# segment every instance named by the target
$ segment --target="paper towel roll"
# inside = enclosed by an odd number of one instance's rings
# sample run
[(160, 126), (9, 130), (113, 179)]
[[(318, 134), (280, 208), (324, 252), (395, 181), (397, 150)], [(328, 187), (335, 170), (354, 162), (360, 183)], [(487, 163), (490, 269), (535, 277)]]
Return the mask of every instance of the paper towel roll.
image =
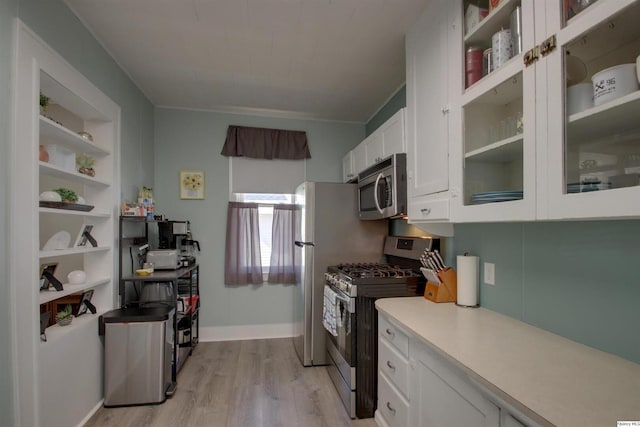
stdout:
[(476, 256), (457, 256), (457, 304), (461, 306), (470, 307), (474, 307), (478, 305), (479, 282), (478, 274), (479, 270), (479, 258)]

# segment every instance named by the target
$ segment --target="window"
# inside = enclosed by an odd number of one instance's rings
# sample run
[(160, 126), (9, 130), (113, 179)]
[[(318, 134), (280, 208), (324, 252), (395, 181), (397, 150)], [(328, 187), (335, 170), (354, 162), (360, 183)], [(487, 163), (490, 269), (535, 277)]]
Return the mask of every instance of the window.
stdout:
[(260, 250), (262, 270), (264, 276), (268, 275), (272, 249), (273, 205), (278, 204), (293, 204), (294, 195), (290, 194), (256, 193), (234, 193), (234, 200), (238, 202), (253, 203), (259, 204), (258, 212), (259, 216)]

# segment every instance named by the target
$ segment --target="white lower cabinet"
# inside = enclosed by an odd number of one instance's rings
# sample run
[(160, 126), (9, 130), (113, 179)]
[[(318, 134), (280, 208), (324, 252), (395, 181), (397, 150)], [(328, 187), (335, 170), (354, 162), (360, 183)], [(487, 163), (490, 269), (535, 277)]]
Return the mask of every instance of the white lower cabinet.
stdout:
[(466, 379), (464, 375), (424, 345), (413, 338), (410, 342), (410, 358), (412, 370), (410, 377), (409, 399), (413, 403), (410, 407), (409, 414), (409, 425), (417, 427), (437, 426), (460, 427), (500, 427), (500, 408), (487, 398)]
[(378, 385), (378, 414), (377, 419), (381, 416), (389, 427), (408, 427), (413, 424), (409, 424), (409, 404), (399, 391), (391, 383), (384, 375), (380, 375)]
[(505, 402), (491, 398), (492, 394), (478, 386), (468, 375), (415, 336), (408, 332), (397, 323), (379, 313), (378, 358), (378, 396), (375, 420), (379, 427), (522, 427), (536, 424), (526, 424), (517, 418), (526, 419)]
[(410, 370), (408, 357), (409, 347), (409, 339), (406, 332), (380, 315), (378, 327), (379, 334), (378, 339), (378, 393), (377, 410), (375, 416), (377, 422), (380, 426), (391, 427), (409, 427), (408, 419), (409, 409), (408, 394)]

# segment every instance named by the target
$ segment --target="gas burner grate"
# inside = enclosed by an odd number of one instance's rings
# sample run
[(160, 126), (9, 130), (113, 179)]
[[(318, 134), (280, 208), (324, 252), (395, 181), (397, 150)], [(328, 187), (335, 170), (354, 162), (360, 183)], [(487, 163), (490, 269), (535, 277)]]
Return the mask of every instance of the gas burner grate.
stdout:
[(351, 264), (341, 264), (336, 266), (336, 269), (340, 272), (352, 278), (396, 278), (413, 277), (418, 275), (412, 269), (393, 266), (388, 264), (372, 263), (353, 263)]

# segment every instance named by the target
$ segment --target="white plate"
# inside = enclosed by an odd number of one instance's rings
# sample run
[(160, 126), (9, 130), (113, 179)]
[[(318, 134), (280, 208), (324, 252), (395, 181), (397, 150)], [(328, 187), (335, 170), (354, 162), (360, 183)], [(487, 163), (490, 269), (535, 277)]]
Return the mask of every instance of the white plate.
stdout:
[(67, 231), (59, 231), (50, 238), (45, 244), (42, 250), (45, 251), (65, 249), (69, 247), (71, 236)]

